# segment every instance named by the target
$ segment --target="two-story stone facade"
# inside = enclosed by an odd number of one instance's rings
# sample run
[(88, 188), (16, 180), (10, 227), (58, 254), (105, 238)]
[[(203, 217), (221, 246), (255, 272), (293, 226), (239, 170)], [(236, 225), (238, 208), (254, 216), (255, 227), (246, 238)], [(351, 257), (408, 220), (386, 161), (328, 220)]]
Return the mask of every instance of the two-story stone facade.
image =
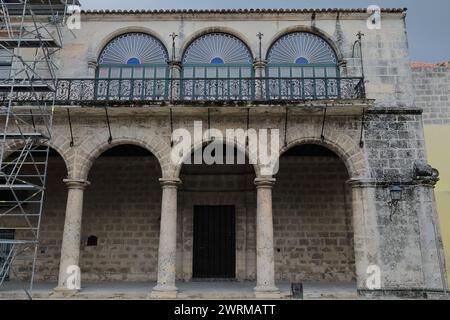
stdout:
[[(421, 110), (415, 106), (405, 21), (406, 11), (402, 9), (384, 9), (382, 29), (367, 29), (367, 10), (256, 10), (85, 11), (81, 14), (81, 30), (66, 31), (66, 44), (57, 57), (59, 75), (48, 178), (36, 275), (38, 281), (58, 281), (57, 290), (68, 291), (68, 266), (80, 266), (82, 282), (155, 282), (151, 297), (174, 298), (178, 293), (176, 281), (221, 280), (254, 281), (256, 298), (278, 297), (278, 282), (356, 282), (359, 293), (439, 292), (447, 288), (441, 239), (434, 198), (436, 172), (427, 165)], [(171, 153), (175, 143), (171, 134), (179, 128), (194, 133), (195, 122), (201, 121), (204, 129), (268, 129), (279, 132), (279, 172), (268, 176), (260, 165), (190, 165), (173, 162)], [(192, 152), (205, 149), (212, 142), (228, 145), (235, 141), (206, 137), (191, 145)], [(245, 141), (235, 148), (251, 159), (250, 145)], [(359, 32), (363, 33), (361, 51), (357, 41)], [(373, 286), (379, 271), (381, 284)]]

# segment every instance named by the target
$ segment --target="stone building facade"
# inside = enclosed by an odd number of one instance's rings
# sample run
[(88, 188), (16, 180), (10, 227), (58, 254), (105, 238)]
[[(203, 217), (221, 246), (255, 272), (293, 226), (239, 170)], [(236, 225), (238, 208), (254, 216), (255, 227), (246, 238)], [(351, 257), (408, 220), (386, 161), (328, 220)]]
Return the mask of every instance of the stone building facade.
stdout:
[[(82, 28), (66, 35), (67, 43), (58, 56), (61, 83), (77, 78), (62, 88), (55, 114), (48, 183), (36, 277), (41, 281), (58, 281), (57, 291), (69, 291), (67, 266), (80, 266), (82, 281), (157, 281), (151, 297), (177, 297), (176, 282), (225, 277), (241, 281), (256, 281), (255, 297), (276, 297), (279, 293), (276, 282), (356, 282), (360, 294), (395, 292), (440, 291), (447, 287), (441, 237), (434, 196), (437, 175), (428, 164), (421, 110), (415, 103), (403, 9), (383, 9), (383, 28), (368, 30), (366, 10), (329, 10), (147, 11), (95, 11), (82, 13)], [(183, 128), (193, 134), (195, 121), (202, 121), (204, 129), (264, 129), (279, 130), (280, 171), (272, 176), (266, 175), (260, 165), (181, 165), (171, 160), (173, 130)], [(129, 55), (122, 65), (106, 64), (109, 50), (132, 34), (152, 39), (167, 57), (166, 66), (148, 65), (151, 76), (136, 70), (143, 61)], [(289, 35), (300, 45), (309, 38), (322, 49), (317, 56), (330, 55), (334, 69), (314, 62), (314, 49), (283, 65), (271, 64), (274, 47), (287, 51)], [(128, 86), (137, 71), (143, 79), (169, 78), (172, 83), (162, 95), (139, 99)], [(219, 209), (231, 217), (231, 222), (219, 222), (217, 230), (203, 230), (199, 227), (202, 210), (210, 211), (209, 221), (215, 221)], [(250, 61), (244, 65), (227, 63), (227, 48), (234, 48), (237, 42), (240, 49), (245, 48)], [(199, 52), (211, 48), (210, 36), (225, 37), (230, 41), (207, 60), (201, 60)], [(238, 82), (238, 94), (217, 91), (218, 79)], [(223, 252), (200, 253), (207, 237), (223, 248)], [(211, 270), (222, 253), (229, 254), (221, 264), (232, 268)], [(206, 139), (190, 146), (193, 151), (201, 149), (212, 140)], [(402, 189), (401, 201), (392, 201), (393, 187)], [(360, 30), (363, 34), (360, 56), (354, 45)], [(205, 82), (215, 78), (213, 93), (205, 91)], [(250, 148), (246, 144), (235, 147), (251, 158)], [(112, 93), (114, 86), (129, 88), (126, 94)], [(100, 78), (109, 83), (106, 96), (102, 90)], [(314, 94), (308, 95), (306, 82), (311, 81)], [(380, 276), (380, 285), (373, 287), (370, 280)], [(215, 139), (219, 143), (230, 144), (234, 141)], [(252, 95), (243, 89), (254, 85)], [(206, 70), (209, 66), (217, 73), (212, 76)], [(286, 93), (280, 89), (281, 83), (287, 83)], [(149, 85), (159, 88), (156, 80)]]

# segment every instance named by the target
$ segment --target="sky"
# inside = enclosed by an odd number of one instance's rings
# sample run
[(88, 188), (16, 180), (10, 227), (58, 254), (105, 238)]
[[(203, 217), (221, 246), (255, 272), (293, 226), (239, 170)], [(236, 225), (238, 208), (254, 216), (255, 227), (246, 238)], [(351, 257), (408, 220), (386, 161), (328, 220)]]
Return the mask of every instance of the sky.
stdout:
[(450, 61), (450, 0), (374, 0), (370, 1), (364, 0), (245, 0), (170, 0), (80, 0), (83, 9), (190, 9), (217, 9), (240, 8), (363, 8), (373, 4), (383, 7), (408, 8), (408, 16), (407, 20), (411, 59), (415, 61), (431, 62), (435, 63), (445, 61)]

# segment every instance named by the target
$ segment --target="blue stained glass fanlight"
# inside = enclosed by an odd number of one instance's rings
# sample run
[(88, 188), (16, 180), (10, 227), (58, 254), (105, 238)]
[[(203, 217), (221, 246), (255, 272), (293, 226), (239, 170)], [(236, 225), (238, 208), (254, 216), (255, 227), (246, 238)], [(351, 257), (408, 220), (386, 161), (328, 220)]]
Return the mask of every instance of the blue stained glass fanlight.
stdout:
[(130, 58), (127, 62), (128, 65), (140, 65), (141, 63), (139, 59), (134, 57), (132, 58)]
[(160, 41), (150, 35), (142, 33), (129, 33), (120, 36), (111, 41), (105, 48), (101, 54), (99, 60), (99, 65), (129, 65), (152, 64), (165, 64), (168, 60), (168, 54), (166, 49)]
[(211, 60), (211, 64), (223, 64), (225, 63), (223, 59), (219, 57), (216, 57)]
[(246, 45), (241, 40), (234, 36), (224, 33), (211, 33), (202, 36), (192, 42), (186, 50), (183, 57), (183, 63), (192, 65), (195, 64), (213, 64), (217, 65), (224, 64), (252, 64), (252, 56), (250, 51)]
[(277, 40), (274, 45), (270, 48), (267, 59), (269, 64), (296, 64), (300, 65), (311, 64), (337, 64), (338, 59), (334, 50), (324, 39), (314, 34), (306, 32), (295, 32), (286, 35)]

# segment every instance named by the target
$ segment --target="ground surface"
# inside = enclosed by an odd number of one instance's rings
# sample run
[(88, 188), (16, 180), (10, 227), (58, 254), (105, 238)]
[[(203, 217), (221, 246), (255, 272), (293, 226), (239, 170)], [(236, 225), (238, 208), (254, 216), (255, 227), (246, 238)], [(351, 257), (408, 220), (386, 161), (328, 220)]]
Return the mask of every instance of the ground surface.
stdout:
[[(190, 282), (188, 283), (178, 283), (179, 295), (179, 299), (253, 299), (255, 283), (251, 282)], [(70, 298), (72, 299), (148, 299), (154, 283), (85, 283), (81, 292)], [(356, 283), (304, 283), (304, 299), (357, 299)], [(26, 299), (27, 297), (19, 282), (8, 282), (0, 290), (0, 299)], [(34, 286), (33, 299), (60, 299), (60, 297), (54, 295), (53, 290), (57, 285), (54, 283), (39, 283)], [(282, 299), (291, 299), (291, 285), (288, 283), (278, 283)]]

